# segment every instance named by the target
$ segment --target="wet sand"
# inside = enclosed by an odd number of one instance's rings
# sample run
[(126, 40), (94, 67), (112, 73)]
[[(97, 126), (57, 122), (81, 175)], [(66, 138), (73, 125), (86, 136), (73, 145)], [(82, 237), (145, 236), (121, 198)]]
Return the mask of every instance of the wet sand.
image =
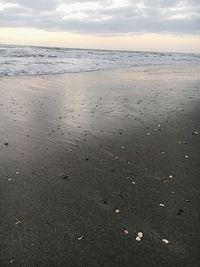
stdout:
[[(1, 207), (0, 234), (1, 247), (0, 266), (166, 266), (199, 266), (199, 235), (200, 140), (200, 68), (193, 66), (163, 67), (144, 68), (49, 76), (9, 78), (0, 79), (0, 203)], [(140, 242), (137, 236), (138, 232), (143, 232)]]

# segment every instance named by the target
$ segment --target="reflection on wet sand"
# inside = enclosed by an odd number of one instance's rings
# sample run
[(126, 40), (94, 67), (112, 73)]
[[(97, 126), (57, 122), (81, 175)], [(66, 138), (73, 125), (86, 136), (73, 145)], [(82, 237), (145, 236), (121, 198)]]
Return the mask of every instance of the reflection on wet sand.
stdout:
[[(137, 266), (148, 266), (149, 259), (155, 258), (155, 266), (192, 266), (197, 264), (198, 247), (195, 230), (198, 225), (198, 205), (197, 201), (198, 191), (199, 157), (199, 92), (199, 69), (185, 67), (170, 69), (166, 66), (149, 68), (143, 68), (99, 72), (48, 76), (0, 79), (0, 149), (0, 157), (1, 231), (1, 240), (3, 244), (1, 263), (6, 266), (10, 262), (23, 266), (46, 265), (64, 266), (67, 261), (70, 266), (112, 266), (129, 266), (133, 262), (137, 262)], [(41, 262), (36, 262), (39, 257)]]

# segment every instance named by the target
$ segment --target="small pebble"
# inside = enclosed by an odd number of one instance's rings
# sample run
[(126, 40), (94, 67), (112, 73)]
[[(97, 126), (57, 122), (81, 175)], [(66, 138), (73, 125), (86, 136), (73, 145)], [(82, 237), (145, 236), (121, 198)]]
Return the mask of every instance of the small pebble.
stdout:
[(14, 264), (14, 259), (11, 259), (9, 262), (12, 264), (13, 262)]
[(15, 224), (18, 225), (18, 224), (22, 224), (22, 221), (18, 220), (16, 220)]
[(184, 212), (182, 209), (179, 209), (177, 215), (181, 216), (180, 215)]
[(171, 175), (169, 175), (169, 178), (173, 178), (173, 176)]
[(127, 235), (129, 233), (127, 229), (124, 229), (124, 233)]
[(185, 158), (189, 158), (189, 156), (187, 155), (185, 155)]
[(159, 203), (159, 206), (164, 207), (165, 205), (161, 203), (160, 205)]
[(166, 243), (164, 244), (169, 244), (169, 241), (166, 239), (162, 239), (162, 242)]
[(132, 184), (135, 184), (135, 182), (132, 182)]
[(138, 235), (136, 238), (136, 241), (141, 241), (141, 239)]
[(143, 237), (143, 233), (142, 232), (138, 232), (137, 236), (138, 234), (138, 237), (142, 238)]
[(62, 179), (65, 180), (69, 178), (68, 175), (65, 175), (61, 176)]
[(116, 209), (115, 212), (118, 213), (121, 211), (118, 209)]

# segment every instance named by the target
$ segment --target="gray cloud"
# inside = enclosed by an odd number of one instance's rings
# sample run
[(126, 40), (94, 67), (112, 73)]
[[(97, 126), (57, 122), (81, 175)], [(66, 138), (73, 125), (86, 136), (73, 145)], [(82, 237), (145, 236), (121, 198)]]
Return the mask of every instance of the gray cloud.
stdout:
[(120, 34), (143, 33), (161, 33), (196, 34), (200, 34), (200, 0), (124, 0), (74, 0), (11, 0), (0, 0), (0, 27), (30, 27), (52, 31), (69, 31), (79, 33), (108, 34)]

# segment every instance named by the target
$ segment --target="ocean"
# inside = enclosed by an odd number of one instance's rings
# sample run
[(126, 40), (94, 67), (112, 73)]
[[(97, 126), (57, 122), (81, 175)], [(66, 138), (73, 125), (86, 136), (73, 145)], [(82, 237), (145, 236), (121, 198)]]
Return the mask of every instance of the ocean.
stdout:
[(98, 50), (86, 49), (55, 48), (45, 47), (22, 46), (6, 45), (0, 45), (0, 77), (10, 76), (8, 77), (21, 76), (29, 76), (49, 74), (88, 72), (102, 70), (124, 68), (132, 68), (140, 66), (168, 65), (175, 64), (195, 64), (200, 65), (200, 54), (174, 53), (141, 52), (127, 51)]

